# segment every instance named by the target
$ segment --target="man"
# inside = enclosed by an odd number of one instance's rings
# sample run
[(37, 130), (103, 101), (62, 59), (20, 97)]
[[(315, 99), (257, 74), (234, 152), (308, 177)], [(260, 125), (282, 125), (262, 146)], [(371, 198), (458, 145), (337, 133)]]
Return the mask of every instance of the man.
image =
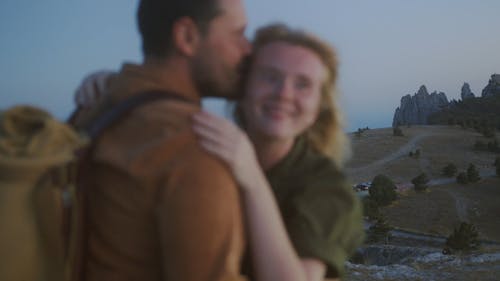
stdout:
[(190, 101), (162, 100), (136, 108), (116, 125), (106, 129), (99, 139), (92, 155), (89, 174), (84, 184), (88, 197), (87, 229), (88, 233), (84, 270), (85, 280), (241, 280), (239, 266), (244, 244), (244, 235), (238, 190), (229, 172), (223, 164), (200, 149), (191, 130), (191, 115), (200, 110), (200, 97), (205, 96), (227, 96), (234, 92), (239, 61), (250, 52), (250, 46), (244, 35), (246, 20), (241, 0), (141, 0), (138, 9), (138, 24), (143, 44), (144, 62), (140, 65), (125, 64), (120, 72), (110, 80), (109, 94), (98, 109), (97, 117), (118, 102), (149, 90), (165, 90)]

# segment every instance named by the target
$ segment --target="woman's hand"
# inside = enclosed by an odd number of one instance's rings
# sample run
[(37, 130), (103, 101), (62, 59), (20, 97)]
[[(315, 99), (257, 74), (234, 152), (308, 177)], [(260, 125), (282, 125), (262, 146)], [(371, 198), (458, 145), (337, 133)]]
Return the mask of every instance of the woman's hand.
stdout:
[(115, 73), (111, 71), (104, 70), (102, 71), (98, 71), (90, 74), (83, 79), (81, 83), (78, 87), (75, 93), (75, 102), (78, 108), (86, 109), (94, 107), (102, 98), (106, 93), (108, 89), (108, 81), (110, 77)]
[(255, 182), (259, 177), (263, 177), (263, 173), (258, 163), (254, 148), (251, 142), (246, 134), (232, 122), (228, 120), (210, 113), (201, 111), (193, 116), (194, 123), (193, 127), (194, 131), (199, 138), (201, 146), (210, 153), (223, 160), (230, 168), (237, 181), (246, 192), (250, 191), (255, 186)]

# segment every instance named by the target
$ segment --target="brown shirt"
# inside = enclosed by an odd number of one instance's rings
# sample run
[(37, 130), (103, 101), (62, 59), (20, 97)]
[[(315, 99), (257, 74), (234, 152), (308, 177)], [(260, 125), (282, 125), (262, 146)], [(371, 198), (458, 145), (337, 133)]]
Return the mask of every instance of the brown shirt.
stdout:
[[(201, 150), (191, 129), (191, 114), (200, 110), (199, 97), (185, 96), (194, 103), (169, 100), (152, 103), (138, 108), (116, 125), (106, 130), (97, 143), (92, 160), (92, 168), (87, 182), (89, 198), (89, 233), (86, 272), (86, 280), (190, 280), (194, 281), (213, 280), (245, 280), (240, 275), (240, 263), (245, 242), (239, 194), (237, 187), (227, 168), (218, 160)], [(125, 65), (121, 72), (111, 80), (109, 99), (111, 104), (147, 90), (167, 90), (157, 75), (140, 66)]]

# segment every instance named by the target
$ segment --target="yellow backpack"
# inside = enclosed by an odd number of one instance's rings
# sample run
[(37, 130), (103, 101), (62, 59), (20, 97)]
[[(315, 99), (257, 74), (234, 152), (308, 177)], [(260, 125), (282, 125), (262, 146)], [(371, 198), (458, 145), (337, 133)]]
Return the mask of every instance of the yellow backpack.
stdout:
[(0, 113), (0, 281), (43, 280), (55, 281), (63, 280), (68, 277), (70, 248), (67, 237), (71, 229), (71, 219), (65, 209), (73, 201), (75, 186), (75, 152), (88, 142), (70, 127), (54, 118), (48, 113), (38, 108), (27, 106), (18, 106)]
[(5, 111), (0, 111), (0, 281), (61, 281), (65, 280), (78, 281), (85, 278), (86, 251), (86, 188), (77, 184), (87, 171), (94, 144), (104, 130), (118, 122), (130, 112), (141, 105), (160, 100), (171, 99), (190, 102), (174, 93), (151, 89), (111, 106), (84, 128), (85, 135), (78, 134), (71, 126), (57, 120), (44, 110), (29, 106), (17, 106)]

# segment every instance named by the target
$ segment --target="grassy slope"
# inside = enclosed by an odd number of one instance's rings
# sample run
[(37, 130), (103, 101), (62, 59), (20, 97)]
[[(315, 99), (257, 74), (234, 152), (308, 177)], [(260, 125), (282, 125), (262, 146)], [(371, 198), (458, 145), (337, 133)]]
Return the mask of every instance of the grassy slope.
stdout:
[[(465, 170), (470, 163), (474, 163), (482, 172), (493, 172), (492, 164), (496, 155), (485, 152), (476, 152), (472, 148), (475, 141), (484, 138), (477, 133), (470, 130), (464, 130), (457, 127), (437, 126), (416, 126), (409, 128), (403, 128), (404, 137), (392, 137), (392, 129), (379, 129), (366, 131), (361, 138), (352, 137), (354, 156), (348, 166), (348, 173), (355, 183), (370, 180), (378, 173), (383, 173), (391, 177), (397, 182), (406, 183), (421, 172), (425, 172), (432, 178), (439, 178), (441, 169), (449, 162), (455, 163), (460, 170)], [(401, 197), (399, 201), (383, 210), (389, 222), (398, 227), (435, 234), (448, 235), (460, 220), (470, 221), (477, 225), (480, 232), (481, 238), (500, 241), (500, 178), (491, 178), (483, 180), (476, 184), (462, 186), (455, 183), (446, 185), (432, 187), (430, 191), (418, 194), (411, 190)], [(405, 147), (409, 148), (382, 165), (372, 165), (370, 164), (395, 153)], [(420, 159), (409, 158), (407, 152), (421, 149)], [(406, 145), (415, 138), (419, 139), (411, 146)]]

